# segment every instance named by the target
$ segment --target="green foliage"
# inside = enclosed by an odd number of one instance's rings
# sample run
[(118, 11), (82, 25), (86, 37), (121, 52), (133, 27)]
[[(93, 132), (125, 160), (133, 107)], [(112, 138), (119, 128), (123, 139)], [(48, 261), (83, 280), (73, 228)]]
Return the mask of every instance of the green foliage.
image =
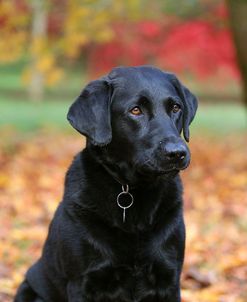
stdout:
[(176, 15), (185, 19), (196, 18), (200, 18), (203, 14), (205, 17), (205, 13), (209, 12), (210, 14), (210, 10), (214, 9), (216, 5), (223, 2), (220, 0), (180, 0), (176, 1), (170, 0), (163, 1), (161, 0), (159, 1), (162, 11), (168, 14), (175, 15)]

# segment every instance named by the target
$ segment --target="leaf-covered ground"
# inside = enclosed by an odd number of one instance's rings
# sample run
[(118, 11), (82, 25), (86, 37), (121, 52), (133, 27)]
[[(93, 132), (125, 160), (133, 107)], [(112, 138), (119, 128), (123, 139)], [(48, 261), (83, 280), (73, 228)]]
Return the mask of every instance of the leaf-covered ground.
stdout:
[[(242, 135), (236, 138), (227, 138), (221, 141), (204, 137), (194, 137), (190, 144), (193, 159), (190, 168), (182, 174), (185, 187), (185, 214), (187, 229), (187, 245), (184, 269), (182, 280), (182, 290), (183, 302), (242, 302), (247, 301), (247, 151), (246, 136)], [(74, 135), (62, 135), (42, 133), (34, 137), (22, 139), (9, 139), (10, 134), (1, 135), (0, 150), (0, 219), (1, 223), (0, 232), (0, 301), (5, 302), (12, 301), (16, 288), (21, 281), (28, 266), (38, 258), (47, 233), (47, 228), (63, 192), (63, 181), (66, 170), (76, 152), (82, 148), (84, 143), (81, 137)]]

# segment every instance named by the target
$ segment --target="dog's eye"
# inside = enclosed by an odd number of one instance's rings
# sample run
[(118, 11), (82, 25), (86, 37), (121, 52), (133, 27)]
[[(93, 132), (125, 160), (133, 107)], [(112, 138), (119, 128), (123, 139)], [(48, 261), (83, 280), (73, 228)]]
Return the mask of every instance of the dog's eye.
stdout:
[(130, 110), (130, 113), (134, 115), (141, 115), (142, 113), (141, 109), (137, 106), (136, 106)]
[(181, 108), (180, 105), (176, 104), (175, 103), (172, 107), (173, 114), (174, 113), (178, 113), (176, 112), (180, 111)]

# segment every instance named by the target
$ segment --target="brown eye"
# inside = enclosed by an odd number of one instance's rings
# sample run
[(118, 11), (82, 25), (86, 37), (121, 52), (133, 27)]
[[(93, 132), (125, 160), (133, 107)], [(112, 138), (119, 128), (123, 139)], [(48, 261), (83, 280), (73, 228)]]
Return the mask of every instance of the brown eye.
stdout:
[(131, 114), (136, 115), (141, 115), (142, 113), (141, 109), (137, 106), (135, 107), (130, 110)]
[(178, 104), (174, 104), (172, 107), (172, 111), (175, 113), (176, 113), (181, 109), (179, 105)]

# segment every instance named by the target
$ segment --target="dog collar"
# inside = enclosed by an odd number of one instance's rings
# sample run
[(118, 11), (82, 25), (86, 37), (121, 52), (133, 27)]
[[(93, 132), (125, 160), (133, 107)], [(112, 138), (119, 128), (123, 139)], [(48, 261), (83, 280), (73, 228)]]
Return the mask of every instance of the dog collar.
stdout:
[(124, 182), (118, 178), (112, 170), (107, 166), (103, 164), (103, 166), (106, 170), (113, 178), (115, 180), (122, 186), (122, 192), (119, 193), (116, 198), (116, 202), (119, 208), (121, 208), (123, 211), (123, 223), (125, 223), (126, 217), (126, 209), (130, 208), (133, 204), (134, 203), (134, 199), (133, 195), (129, 192), (129, 185), (125, 183), (126, 184), (123, 184)]

